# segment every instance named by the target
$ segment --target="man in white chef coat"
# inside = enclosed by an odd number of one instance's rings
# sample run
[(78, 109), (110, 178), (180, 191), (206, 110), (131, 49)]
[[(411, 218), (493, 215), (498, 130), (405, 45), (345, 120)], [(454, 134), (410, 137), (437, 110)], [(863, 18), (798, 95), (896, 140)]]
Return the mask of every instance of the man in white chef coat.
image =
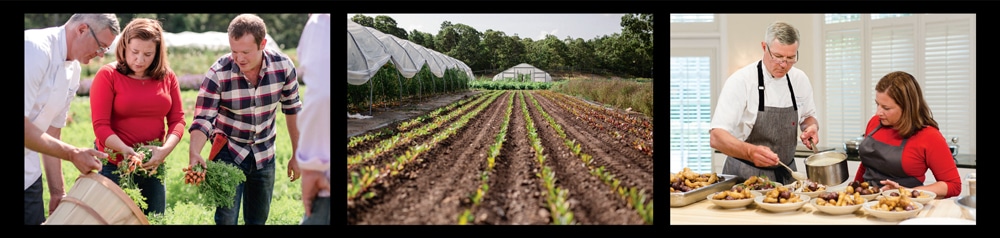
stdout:
[(86, 64), (92, 59), (104, 55), (120, 31), (119, 22), (115, 14), (74, 14), (64, 25), (40, 29), (29, 29), (24, 31), (24, 129), (25, 133), (24, 166), (24, 191), (25, 225), (38, 225), (45, 221), (41, 178), (42, 174), (39, 153), (43, 155), (50, 194), (49, 214), (53, 211), (65, 194), (61, 169), (61, 159), (71, 161), (82, 174), (100, 170), (102, 164), (97, 158), (107, 158), (106, 154), (91, 148), (81, 148), (60, 141), (61, 128), (66, 126), (67, 112), (79, 86), (81, 63)]
[(795, 139), (799, 129), (803, 132), (798, 138), (808, 148), (812, 148), (809, 142), (819, 143), (818, 133), (819, 125), (815, 117), (816, 111), (810, 80), (803, 71), (792, 66), (798, 61), (799, 33), (796, 28), (784, 22), (773, 22), (767, 27), (764, 39), (760, 44), (763, 55), (761, 60), (751, 63), (732, 74), (726, 81), (721, 92), (711, 121), (710, 138), (711, 147), (727, 155), (722, 174), (736, 175), (744, 179), (754, 176), (766, 176), (772, 181), (787, 184), (795, 181), (788, 170), (778, 164), (779, 160), (798, 172), (794, 162), (794, 153), (797, 145)]

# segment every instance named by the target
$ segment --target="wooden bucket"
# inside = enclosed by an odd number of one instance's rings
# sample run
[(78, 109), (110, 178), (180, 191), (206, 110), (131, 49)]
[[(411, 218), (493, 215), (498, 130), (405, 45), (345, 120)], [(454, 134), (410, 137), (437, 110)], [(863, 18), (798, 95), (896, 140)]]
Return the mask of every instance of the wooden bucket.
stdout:
[(147, 218), (140, 209), (119, 186), (109, 179), (98, 173), (90, 173), (78, 177), (75, 183), (53, 212), (43, 224), (44, 225), (149, 225)]

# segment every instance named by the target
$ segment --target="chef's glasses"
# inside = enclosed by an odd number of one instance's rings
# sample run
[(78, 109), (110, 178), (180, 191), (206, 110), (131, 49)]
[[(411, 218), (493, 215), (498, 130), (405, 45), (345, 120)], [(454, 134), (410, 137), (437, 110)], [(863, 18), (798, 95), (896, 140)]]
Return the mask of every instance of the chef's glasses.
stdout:
[(99, 54), (103, 54), (107, 52), (109, 49), (110, 48), (104, 47), (102, 47), (103, 44), (98, 40), (96, 35), (92, 29), (89, 24), (85, 24), (88, 26), (88, 29), (97, 43), (99, 48), (96, 52)]
[(773, 58), (775, 58), (775, 62), (779, 64), (783, 63), (787, 63), (788, 65), (795, 64), (797, 61), (798, 55), (798, 51), (796, 51), (796, 55), (794, 57), (790, 57), (776, 56), (772, 53), (771, 52), (769, 48), (769, 44), (767, 44), (766, 47), (768, 51), (768, 54)]

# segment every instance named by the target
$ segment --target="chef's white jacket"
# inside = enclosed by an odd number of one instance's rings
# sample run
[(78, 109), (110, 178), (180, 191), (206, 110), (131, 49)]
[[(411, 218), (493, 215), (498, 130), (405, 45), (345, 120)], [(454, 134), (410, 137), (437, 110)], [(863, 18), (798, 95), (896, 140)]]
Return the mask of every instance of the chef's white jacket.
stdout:
[[(726, 80), (718, 98), (711, 122), (711, 128), (717, 128), (727, 130), (735, 137), (743, 141), (748, 137), (754, 125), (757, 115), (759, 102), (757, 65), (758, 61), (754, 61), (734, 73)], [(787, 74), (790, 78), (798, 106), (798, 112), (799, 118), (795, 125), (800, 125), (805, 119), (816, 114), (816, 108), (813, 96), (813, 90), (808, 76), (801, 70), (793, 66)], [(763, 81), (765, 86), (764, 97), (765, 107), (792, 107), (792, 102), (787, 82), (785, 76), (778, 79), (773, 78), (767, 69), (766, 64), (762, 64)]]
[[(30, 29), (24, 31), (24, 56), (24, 116), (36, 126), (44, 132), (50, 127), (63, 128), (66, 124), (67, 112), (79, 86), (81, 67), (79, 61), (66, 61), (67, 55), (67, 48), (66, 29), (62, 26), (40, 29)], [(42, 175), (39, 153), (25, 148), (24, 153), (24, 189), (26, 189)]]

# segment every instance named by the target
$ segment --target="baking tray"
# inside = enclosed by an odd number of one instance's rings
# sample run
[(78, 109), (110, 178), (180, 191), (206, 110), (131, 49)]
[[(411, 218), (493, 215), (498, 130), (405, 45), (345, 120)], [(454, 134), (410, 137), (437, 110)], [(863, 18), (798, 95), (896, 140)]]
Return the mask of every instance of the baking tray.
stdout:
[(674, 192), (670, 193), (670, 207), (681, 207), (703, 200), (710, 194), (717, 192), (731, 189), (738, 181), (739, 178), (735, 175), (717, 174), (721, 181), (716, 183), (686, 192)]

